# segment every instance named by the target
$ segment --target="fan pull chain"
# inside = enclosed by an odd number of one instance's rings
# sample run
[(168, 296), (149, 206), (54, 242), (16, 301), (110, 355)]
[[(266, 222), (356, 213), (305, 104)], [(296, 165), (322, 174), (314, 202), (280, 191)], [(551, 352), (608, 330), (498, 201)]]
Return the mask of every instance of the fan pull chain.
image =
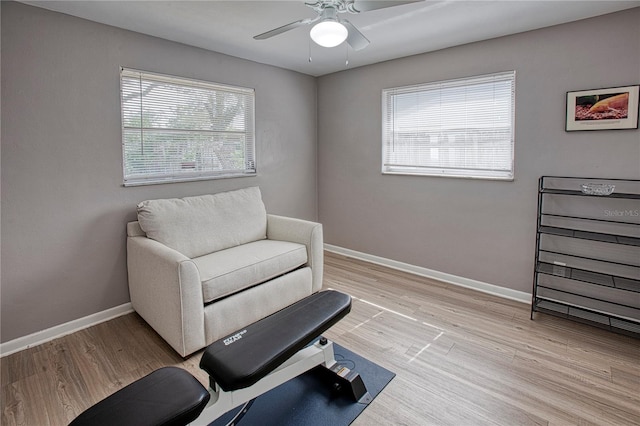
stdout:
[(308, 41), (309, 43), (308, 49), (309, 47), (309, 55), (308, 62), (310, 63), (312, 62), (311, 47), (311, 39), (310, 36)]
[(346, 56), (345, 67), (348, 68), (349, 64), (349, 45), (346, 43), (344, 43), (346, 47)]

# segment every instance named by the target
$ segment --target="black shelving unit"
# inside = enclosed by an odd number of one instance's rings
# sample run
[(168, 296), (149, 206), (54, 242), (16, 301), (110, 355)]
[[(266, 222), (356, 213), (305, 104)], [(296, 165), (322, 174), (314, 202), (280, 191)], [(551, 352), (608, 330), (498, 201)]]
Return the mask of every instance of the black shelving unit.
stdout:
[[(640, 180), (587, 178), (554, 176), (542, 176), (539, 180), (536, 246), (531, 315), (533, 321), (535, 311), (572, 319), (620, 333), (640, 337)], [(581, 184), (615, 184), (615, 191), (609, 195), (599, 195), (585, 194), (581, 189)]]

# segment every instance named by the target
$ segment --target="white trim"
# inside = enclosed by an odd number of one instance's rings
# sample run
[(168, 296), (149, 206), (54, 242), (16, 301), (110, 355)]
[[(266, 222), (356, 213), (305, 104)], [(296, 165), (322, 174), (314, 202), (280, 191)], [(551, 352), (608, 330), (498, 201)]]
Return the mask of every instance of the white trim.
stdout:
[(133, 312), (132, 303), (127, 303), (81, 318), (40, 331), (0, 344), (0, 358), (47, 342), (55, 339), (112, 319)]
[(393, 260), (368, 254), (345, 248), (328, 244), (324, 244), (325, 250), (353, 258), (380, 265), (421, 276), (434, 279), (459, 286), (523, 303), (531, 305), (531, 294), (467, 278), (462, 277)]

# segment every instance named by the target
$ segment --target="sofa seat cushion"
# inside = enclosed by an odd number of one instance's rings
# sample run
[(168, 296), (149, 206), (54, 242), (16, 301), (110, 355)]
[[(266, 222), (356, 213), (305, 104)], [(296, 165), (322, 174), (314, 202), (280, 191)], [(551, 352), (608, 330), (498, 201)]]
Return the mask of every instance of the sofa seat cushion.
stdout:
[(296, 243), (273, 240), (262, 240), (215, 252), (207, 255), (192, 259), (199, 271), (203, 289), (204, 302), (208, 303), (230, 295), (288, 272), (307, 263), (307, 251), (304, 245)]

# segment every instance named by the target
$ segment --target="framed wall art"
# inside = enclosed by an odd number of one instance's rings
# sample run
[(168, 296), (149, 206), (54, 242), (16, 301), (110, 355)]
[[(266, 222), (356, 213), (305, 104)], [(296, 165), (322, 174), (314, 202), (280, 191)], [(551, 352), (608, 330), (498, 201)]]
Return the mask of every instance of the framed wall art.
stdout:
[(567, 92), (566, 105), (566, 131), (604, 130), (617, 129), (638, 129), (639, 85)]

